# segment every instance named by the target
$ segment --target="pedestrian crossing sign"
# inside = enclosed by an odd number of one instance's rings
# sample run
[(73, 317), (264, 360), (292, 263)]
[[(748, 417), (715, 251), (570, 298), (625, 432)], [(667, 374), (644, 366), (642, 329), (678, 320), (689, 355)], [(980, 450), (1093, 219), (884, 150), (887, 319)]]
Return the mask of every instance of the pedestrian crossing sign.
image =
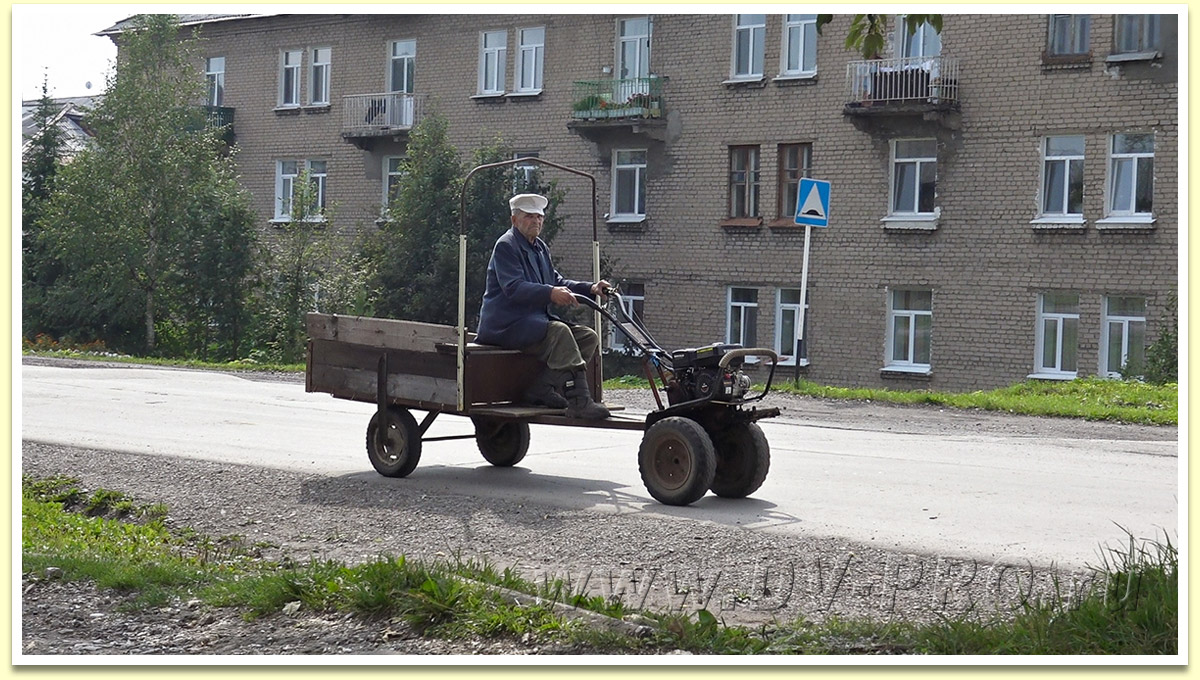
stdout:
[(794, 222), (798, 225), (805, 225), (819, 227), (828, 227), (828, 217), (830, 201), (830, 185), (829, 181), (801, 178), (799, 184), (797, 195), (797, 204)]

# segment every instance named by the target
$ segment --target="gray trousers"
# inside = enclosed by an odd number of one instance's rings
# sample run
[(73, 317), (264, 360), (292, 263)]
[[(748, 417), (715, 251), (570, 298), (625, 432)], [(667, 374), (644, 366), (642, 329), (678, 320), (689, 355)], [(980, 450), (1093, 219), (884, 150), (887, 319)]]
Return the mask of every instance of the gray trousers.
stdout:
[(598, 336), (591, 328), (584, 326), (570, 326), (565, 323), (553, 320), (549, 322), (546, 335), (540, 342), (522, 349), (524, 353), (536, 356), (551, 370), (568, 372), (584, 368), (599, 346)]

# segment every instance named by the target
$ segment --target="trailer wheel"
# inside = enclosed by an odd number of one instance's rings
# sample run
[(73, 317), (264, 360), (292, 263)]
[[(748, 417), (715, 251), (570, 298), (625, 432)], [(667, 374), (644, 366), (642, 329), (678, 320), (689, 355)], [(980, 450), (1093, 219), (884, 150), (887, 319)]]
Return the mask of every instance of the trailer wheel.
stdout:
[(397, 406), (389, 406), (386, 412), (386, 422), (381, 441), (377, 439), (379, 424), (379, 411), (373, 415), (367, 429), (366, 446), (369, 459), (378, 473), (388, 477), (406, 477), (413, 471), (419, 462), (422, 441), (416, 420), (408, 410)]
[(758, 489), (765, 480), (769, 469), (770, 459), (768, 442), (761, 428), (756, 423), (737, 423), (716, 434), (713, 441), (716, 452), (716, 470), (711, 489), (718, 496), (728, 498), (744, 498)]
[(526, 455), (530, 441), (530, 430), (528, 422), (474, 417), (472, 421), (475, 427), (475, 437), (480, 451), (485, 459), (494, 466), (503, 467), (510, 467), (520, 462)]
[(711, 439), (702, 427), (694, 421), (683, 417), (666, 417), (650, 426), (643, 437), (639, 452), (639, 468), (642, 479), (651, 496), (663, 504), (672, 505), (687, 505), (703, 497), (712, 484), (716, 466), (716, 457)]

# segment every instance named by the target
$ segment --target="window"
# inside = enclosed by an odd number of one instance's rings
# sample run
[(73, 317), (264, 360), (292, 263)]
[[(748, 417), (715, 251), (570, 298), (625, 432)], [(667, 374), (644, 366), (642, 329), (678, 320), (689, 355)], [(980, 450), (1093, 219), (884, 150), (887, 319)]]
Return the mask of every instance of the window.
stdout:
[(901, 57), (931, 57), (940, 56), (941, 50), (941, 41), (939, 33), (927, 22), (918, 25), (909, 32), (910, 24), (909, 19), (905, 18), (897, 24), (901, 34), (897, 36), (896, 43), (899, 47)]
[(765, 14), (738, 14), (735, 18), (732, 79), (754, 79), (761, 78), (763, 74), (763, 63), (765, 48)]
[(1082, 217), (1083, 191), (1084, 136), (1053, 136), (1045, 138), (1043, 149), (1044, 153), (1042, 211), (1042, 216), (1075, 216)]
[(787, 14), (784, 19), (783, 42), (783, 54), (781, 68), (781, 75), (790, 76), (808, 75), (816, 73), (816, 15)]
[[(620, 290), (622, 305), (625, 313), (635, 319), (641, 320), (644, 315), (645, 287), (644, 283), (625, 281), (620, 286)], [(632, 343), (626, 334), (610, 326), (609, 348), (626, 352), (632, 352), (636, 350), (636, 346)]]
[(1129, 215), (1148, 215), (1152, 214), (1153, 182), (1154, 134), (1114, 134), (1112, 138), (1109, 195), (1109, 214), (1118, 216)]
[(651, 34), (651, 21), (646, 17), (618, 20), (617, 58), (619, 79), (624, 80), (643, 79), (649, 77), (649, 58)]
[(401, 183), (406, 174), (404, 167), (404, 157), (384, 157), (383, 162), (383, 191), (382, 204), (385, 209), (397, 198)]
[(328, 105), (330, 101), (331, 59), (331, 48), (314, 48), (312, 52), (310, 91), (310, 105)]
[(390, 42), (389, 92), (410, 94), (414, 92), (415, 62), (415, 40), (400, 40)]
[(523, 93), (533, 93), (542, 91), (543, 64), (544, 60), (544, 42), (545, 28), (534, 28), (520, 29), (518, 33), (520, 44), (516, 64), (517, 74), (516, 91)]
[(794, 218), (798, 208), (798, 190), (800, 177), (810, 177), (812, 152), (812, 144), (780, 144), (779, 149), (778, 203), (777, 214), (779, 219), (794, 223)]
[(730, 147), (730, 173), (729, 177), (730, 195), (729, 210), (730, 216), (735, 218), (756, 217), (760, 215), (759, 204), (760, 169), (759, 160), (759, 147), (755, 146)]
[(917, 372), (929, 372), (931, 360), (932, 310), (932, 290), (892, 290), (889, 297), (887, 351), (886, 369)]
[(1116, 15), (1114, 52), (1121, 54), (1157, 52), (1161, 47), (1160, 15)]
[(212, 57), (205, 60), (206, 64), (207, 102), (209, 106), (218, 107), (223, 106), (223, 99), (225, 72), (225, 57)]
[(646, 174), (647, 154), (646, 150), (613, 150), (613, 172), (612, 207), (610, 221), (619, 221), (623, 218), (628, 221), (645, 219)]
[(280, 106), (300, 106), (300, 93), (301, 63), (303, 52), (299, 50), (284, 51), (281, 55), (281, 64), (279, 102)]
[(1044, 293), (1039, 299), (1036, 351), (1037, 358), (1035, 375), (1043, 377), (1072, 378), (1076, 377), (1079, 321), (1079, 302), (1078, 295), (1073, 293)]
[(738, 344), (744, 347), (757, 347), (757, 324), (758, 290), (754, 288), (730, 287), (728, 293), (727, 343)]
[(804, 304), (803, 323), (803, 338), (797, 342), (797, 323), (801, 317), (801, 290), (797, 288), (782, 288), (777, 290), (776, 309), (776, 335), (775, 350), (780, 356), (780, 365), (795, 365), (798, 356), (801, 366), (809, 365), (807, 349), (809, 336), (809, 304)]
[(479, 94), (488, 95), (503, 94), (504, 90), (507, 35), (506, 30), (481, 32), (480, 45), (478, 88)]
[(1047, 50), (1047, 54), (1053, 56), (1076, 55), (1083, 55), (1090, 52), (1089, 34), (1090, 30), (1090, 15), (1081, 15), (1056, 14), (1049, 17), (1049, 30)]
[[(530, 192), (537, 193), (537, 173), (539, 168), (539, 164), (531, 162), (519, 163), (513, 166), (514, 178), (513, 194)], [(530, 158), (538, 158), (538, 152), (517, 152), (513, 156), (514, 159)]]
[(1138, 375), (1144, 370), (1146, 341), (1145, 297), (1128, 297), (1110, 296), (1105, 298), (1104, 319), (1101, 343), (1102, 373), (1111, 377), (1119, 377), (1124, 373)]
[[(275, 221), (287, 221), (295, 218), (302, 219), (319, 219), (325, 208), (326, 170), (328, 164), (324, 161), (281, 160), (277, 162), (276, 183), (276, 200)], [(302, 172), (307, 172), (309, 180), (308, 199), (310, 204), (298, 214), (294, 214), (296, 207), (295, 202), (301, 189), (298, 181)]]
[(936, 167), (937, 145), (935, 139), (918, 139), (916, 140), (896, 140), (893, 144), (892, 214), (935, 214)]

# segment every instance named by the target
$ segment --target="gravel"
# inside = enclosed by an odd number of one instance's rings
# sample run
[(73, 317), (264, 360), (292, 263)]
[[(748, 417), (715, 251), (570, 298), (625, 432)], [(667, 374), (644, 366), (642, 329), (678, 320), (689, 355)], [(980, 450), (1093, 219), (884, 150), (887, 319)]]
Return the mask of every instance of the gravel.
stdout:
[[(387, 554), (433, 562), (476, 559), (498, 568), (513, 567), (532, 580), (560, 578), (593, 594), (619, 598), (631, 608), (689, 614), (705, 608), (729, 625), (758, 626), (804, 618), (818, 623), (831, 617), (929, 621), (945, 616), (1007, 616), (1024, 600), (1057, 591), (1070, 596), (1092, 582), (1093, 574), (891, 551), (829, 537), (783, 535), (691, 520), (683, 510), (676, 515), (608, 514), (528, 503), (510, 504), (453, 492), (409, 496), (366, 475), (333, 478), (223, 463), (65, 447), (22, 442), (21, 472), (38, 477), (62, 474), (78, 479), (82, 488), (119, 490), (140, 503), (166, 503), (169, 527), (189, 527), (212, 537), (235, 535), (264, 548), (264, 558), (302, 563), (310, 559), (360, 563)], [(423, 637), (399, 622), (296, 609), (245, 622), (240, 613), (187, 600), (148, 610), (128, 612), (123, 595), (87, 583), (63, 581), (54, 570), (21, 575), (22, 653), (26, 655), (475, 655), (592, 654), (597, 650), (556, 645), (532, 635), (519, 638), (441, 640)], [(1177, 439), (1177, 429), (811, 399), (772, 394), (763, 404), (784, 406), (787, 417), (832, 427), (952, 434), (967, 431), (1125, 439)], [(622, 392), (618, 401), (632, 410), (654, 408), (648, 392)], [(257, 374), (255, 379), (295, 381), (295, 375)]]

